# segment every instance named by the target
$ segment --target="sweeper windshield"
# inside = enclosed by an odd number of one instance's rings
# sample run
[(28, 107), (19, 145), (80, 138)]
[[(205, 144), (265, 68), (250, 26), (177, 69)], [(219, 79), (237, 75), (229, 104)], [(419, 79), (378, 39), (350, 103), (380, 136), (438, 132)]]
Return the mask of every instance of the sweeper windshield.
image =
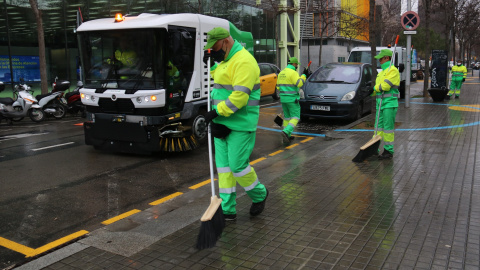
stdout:
[(118, 30), (83, 32), (78, 33), (79, 45), (81, 52), (85, 83), (84, 87), (88, 88), (105, 89), (143, 90), (164, 88), (165, 84), (164, 80), (168, 66), (165, 56), (166, 51), (164, 39), (167, 34), (165, 29), (138, 29), (126, 30)]

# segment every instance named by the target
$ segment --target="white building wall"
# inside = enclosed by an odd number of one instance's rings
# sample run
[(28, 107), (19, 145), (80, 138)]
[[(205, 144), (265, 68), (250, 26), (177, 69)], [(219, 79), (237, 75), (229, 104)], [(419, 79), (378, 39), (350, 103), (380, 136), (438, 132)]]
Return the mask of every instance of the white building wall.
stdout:
[(321, 63), (319, 66), (319, 54), (320, 46), (318, 45), (312, 46), (311, 44), (309, 47), (304, 43), (301, 48), (301, 57), (300, 61), (301, 63), (301, 67), (300, 72), (304, 69), (302, 68), (307, 66), (309, 61), (312, 61), (310, 68), (312, 71), (318, 68), (320, 65), (324, 65), (328, 63), (334, 62), (338, 62), (339, 57), (344, 57), (345, 62), (348, 58), (347, 46), (331, 45), (322, 45), (322, 56)]

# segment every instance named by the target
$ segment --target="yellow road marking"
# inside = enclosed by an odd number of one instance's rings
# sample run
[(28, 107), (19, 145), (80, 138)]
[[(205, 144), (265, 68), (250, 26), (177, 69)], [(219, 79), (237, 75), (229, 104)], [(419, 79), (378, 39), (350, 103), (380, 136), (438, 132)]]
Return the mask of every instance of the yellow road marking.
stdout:
[(4, 247), (17, 252), (23, 254), (27, 257), (32, 257), (45, 252), (56, 247), (73, 240), (82, 236), (89, 232), (85, 230), (82, 230), (64, 237), (54, 241), (36, 249), (31, 248), (17, 243), (13, 241), (0, 237), (0, 245)]
[(34, 249), (28, 247), (9, 240), (4, 238), (0, 237), (0, 245), (6, 248), (23, 254), (27, 256), (34, 253)]
[[(476, 104), (470, 105), (466, 104), (468, 105), (457, 106), (455, 105), (447, 107), (452, 110), (461, 111), (475, 112), (479, 112), (480, 110), (480, 105)], [(479, 109), (474, 109), (477, 108)]]
[(88, 233), (88, 231), (84, 230), (82, 230), (64, 237), (45, 245), (34, 250), (34, 252), (26, 256), (27, 257), (32, 257), (45, 252), (56, 247), (73, 240), (82, 236)]
[(127, 217), (136, 213), (141, 212), (141, 211), (137, 209), (133, 209), (135, 210), (132, 210), (117, 216), (109, 219), (102, 222), (101, 223), (105, 225), (108, 225), (113, 223), (117, 221)]
[(250, 165), (253, 165), (266, 159), (267, 158), (264, 157), (260, 158), (256, 160), (250, 162)]
[(177, 192), (175, 193), (170, 195), (163, 198), (150, 203), (148, 204), (153, 205), (157, 205), (169, 200), (183, 194), (182, 192)]
[[(195, 185), (189, 187), (189, 189), (196, 189), (208, 184), (210, 184), (211, 181), (212, 180), (208, 179), (204, 181)], [(214, 182), (215, 181), (218, 179), (214, 178)]]
[(299, 145), (298, 143), (291, 145), (287, 147), (285, 147), (286, 149), (290, 149), (295, 147)]
[(274, 152), (268, 155), (270, 156), (274, 156), (278, 154), (283, 152), (285, 150), (279, 150), (275, 152)]
[(309, 137), (301, 141), (301, 143), (304, 143), (309, 141), (315, 138), (313, 137)]

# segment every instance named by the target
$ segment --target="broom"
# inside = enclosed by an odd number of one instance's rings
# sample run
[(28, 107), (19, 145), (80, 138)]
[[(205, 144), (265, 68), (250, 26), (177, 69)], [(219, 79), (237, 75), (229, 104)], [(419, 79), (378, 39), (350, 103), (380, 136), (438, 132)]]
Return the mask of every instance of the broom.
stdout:
[[(359, 153), (351, 160), (354, 162), (362, 162), (367, 158), (373, 155), (378, 154), (378, 148), (379, 148), (382, 137), (379, 135), (377, 135), (379, 114), (380, 112), (383, 99), (383, 92), (380, 100), (376, 118), (375, 121), (375, 129), (373, 138), (371, 139), (365, 144), (361, 147)], [(394, 47), (392, 61), (391, 59), (390, 65), (388, 69), (390, 69), (390, 68), (392, 64), (395, 60), (395, 52), (399, 37), (399, 35), (397, 35)]]
[[(196, 247), (200, 250), (211, 247), (215, 246), (216, 242), (220, 237), (222, 233), (225, 226), (225, 222), (221, 205), (222, 199), (217, 197), (215, 193), (212, 151), (212, 147), (211, 128), (209, 124), (208, 131), (208, 142), (209, 160), (211, 187), (212, 196), (211, 198), (211, 202), (209, 206), (201, 218), (201, 225)], [(211, 109), (210, 94), (210, 64), (212, 59), (208, 58), (207, 64), (208, 74), (207, 72), (208, 80), (208, 96), (207, 101), (208, 111), (212, 110)], [(210, 54), (210, 49), (208, 49), (208, 53)]]

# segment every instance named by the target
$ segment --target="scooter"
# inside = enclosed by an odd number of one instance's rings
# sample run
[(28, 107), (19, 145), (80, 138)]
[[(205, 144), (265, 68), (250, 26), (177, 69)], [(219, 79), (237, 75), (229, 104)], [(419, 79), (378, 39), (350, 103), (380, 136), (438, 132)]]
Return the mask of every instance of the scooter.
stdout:
[[(16, 97), (16, 100), (8, 97), (6, 98), (0, 98), (0, 119), (6, 119), (8, 124), (10, 124), (14, 121), (21, 121), (24, 117), (29, 116), (32, 121), (36, 122), (40, 122), (44, 120), (45, 115), (41, 107), (31, 93), (31, 87), (24, 83), (22, 77), (19, 84), (15, 85), (13, 92)], [(0, 81), (0, 92), (5, 89), (4, 83)]]
[(70, 87), (70, 81), (61, 80), (57, 81), (57, 78), (53, 84), (53, 88), (51, 92), (47, 94), (39, 95), (36, 96), (39, 104), (42, 108), (44, 112), (47, 116), (51, 115), (57, 119), (60, 119), (64, 117), (67, 109), (66, 104), (64, 99), (62, 100), (64, 92)]
[(85, 105), (81, 102), (81, 98), (79, 90), (84, 87), (82, 81), (78, 81), (77, 83), (77, 87), (71, 92), (66, 93), (64, 96), (67, 102), (67, 104), (68, 112), (74, 115), (76, 115), (80, 112), (81, 113), (81, 117), (85, 118), (86, 114)]

